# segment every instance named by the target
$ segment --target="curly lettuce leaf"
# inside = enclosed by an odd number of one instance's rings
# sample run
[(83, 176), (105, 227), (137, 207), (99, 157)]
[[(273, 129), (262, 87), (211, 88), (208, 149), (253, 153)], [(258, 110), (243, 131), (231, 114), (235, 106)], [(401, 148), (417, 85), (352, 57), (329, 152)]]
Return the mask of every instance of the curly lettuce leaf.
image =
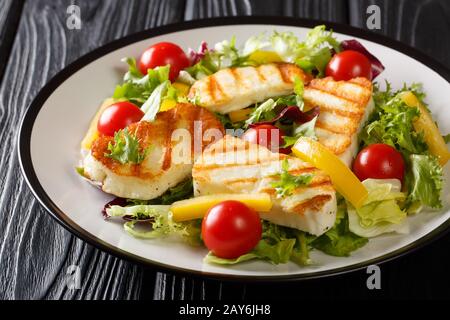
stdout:
[(420, 115), (420, 111), (416, 108), (407, 106), (398, 94), (404, 91), (414, 88), (408, 88), (395, 92), (391, 92), (389, 85), (387, 91), (381, 91), (375, 88), (374, 98), (375, 104), (375, 111), (368, 123), (361, 132), (360, 138), (365, 146), (376, 143), (384, 143), (392, 146), (401, 152), (405, 158), (412, 154), (420, 154), (426, 152), (428, 148), (423, 138), (423, 134), (414, 130), (413, 122)]
[(149, 150), (148, 148), (142, 151), (141, 150), (138, 139), (133, 135), (129, 133), (127, 128), (115, 132), (114, 137), (114, 142), (109, 142), (107, 149), (109, 152), (105, 153), (105, 156), (114, 160), (122, 164), (130, 163), (134, 164), (138, 164), (142, 162), (146, 156)]
[(333, 31), (327, 31), (325, 25), (320, 25), (311, 30), (307, 35), (304, 41), (300, 42), (296, 36), (290, 32), (285, 32), (281, 33), (275, 32), (270, 38), (271, 44), (276, 53), (286, 61), (290, 62), (294, 62), (305, 71), (310, 73), (317, 72), (319, 77), (323, 76), (325, 68), (332, 56), (332, 49), (336, 52), (340, 52), (340, 43), (333, 36)]
[(420, 114), (418, 108), (407, 106), (400, 96), (404, 91), (411, 91), (421, 102), (426, 108), (426, 104), (423, 100), (425, 96), (420, 84), (413, 84), (409, 86), (404, 85), (402, 89), (395, 91), (392, 90), (390, 84), (386, 81), (386, 90), (383, 91), (376, 87), (374, 93), (374, 99), (376, 108), (368, 123), (363, 129), (360, 135), (363, 147), (375, 143), (384, 143), (392, 146), (402, 153), (406, 165), (405, 178), (406, 189), (408, 193), (405, 207), (408, 213), (418, 213), (424, 205), (433, 208), (441, 208), (442, 206), (440, 195), (442, 188), (442, 168), (433, 156), (429, 155), (428, 147), (423, 137), (423, 132), (419, 132), (415, 131), (413, 123)]
[(291, 175), (289, 172), (289, 164), (287, 159), (282, 160), (282, 165), (281, 171), (278, 176), (278, 180), (271, 183), (271, 185), (275, 190), (278, 197), (290, 196), (296, 188), (307, 186), (311, 183), (313, 176), (312, 174), (302, 174), (298, 176)]
[(441, 193), (443, 185), (443, 170), (436, 157), (429, 155), (410, 155), (410, 165), (411, 169), (406, 176), (406, 182), (409, 192), (408, 202), (412, 203), (419, 203), (434, 208), (442, 208)]
[(152, 239), (176, 235), (180, 237), (186, 242), (192, 245), (199, 245), (202, 243), (201, 236), (201, 220), (195, 220), (184, 222), (173, 222), (169, 205), (140, 205), (124, 206), (114, 205), (106, 209), (106, 212), (109, 217), (126, 217), (128, 221), (124, 223), (124, 229), (130, 234), (135, 237), (145, 239)]
[(142, 74), (137, 67), (135, 58), (126, 58), (121, 61), (128, 63), (129, 69), (125, 74), (123, 79), (124, 83), (120, 85), (117, 85), (113, 94), (113, 99), (118, 100), (128, 100), (140, 106), (148, 99), (153, 91), (162, 83), (168, 80), (170, 68), (170, 65), (158, 67), (152, 69), (148, 69), (146, 75)]

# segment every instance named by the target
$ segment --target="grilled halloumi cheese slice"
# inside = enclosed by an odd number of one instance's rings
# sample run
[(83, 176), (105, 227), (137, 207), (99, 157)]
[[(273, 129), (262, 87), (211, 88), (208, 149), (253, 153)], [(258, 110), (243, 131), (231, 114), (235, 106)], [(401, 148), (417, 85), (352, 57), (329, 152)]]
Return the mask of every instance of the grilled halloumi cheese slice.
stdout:
[(299, 77), (305, 83), (309, 82), (310, 76), (306, 74), (298, 67), (293, 64), (285, 63), (273, 63), (271, 64), (264, 64), (257, 67), (249, 67), (229, 68), (223, 69), (194, 83), (191, 88), (188, 97), (195, 100), (196, 104), (206, 108), (211, 111), (226, 114), (233, 111), (245, 108), (255, 103), (265, 101), (267, 98), (292, 94), (294, 89), (294, 81), (295, 77)]
[[(273, 202), (272, 210), (267, 213), (260, 213), (261, 218), (277, 224), (294, 228), (308, 232), (314, 235), (322, 234), (331, 228), (334, 224), (336, 216), (336, 195), (330, 179), (324, 172), (297, 158), (273, 152), (262, 146), (244, 141), (227, 135), (222, 139), (210, 145), (195, 162), (192, 172), (194, 184), (194, 195), (198, 196), (203, 195), (230, 193), (269, 193)], [(278, 180), (281, 169), (281, 164), (284, 159), (288, 159), (289, 167), (289, 173), (293, 175), (299, 175), (303, 173), (313, 173), (313, 179), (310, 185), (295, 189), (291, 195), (279, 198), (271, 184)]]
[[(212, 113), (205, 109), (188, 104), (178, 104), (175, 108), (159, 113), (153, 122), (143, 121), (129, 125), (127, 130), (139, 140), (139, 145), (142, 150), (148, 149), (145, 159), (140, 164), (123, 164), (106, 156), (108, 145), (114, 138), (106, 136), (101, 136), (94, 141), (90, 152), (83, 161), (84, 173), (87, 178), (100, 184), (104, 191), (120, 197), (145, 200), (152, 199), (161, 195), (169, 188), (190, 177), (194, 159), (210, 143), (202, 139), (202, 133), (210, 129), (217, 129), (221, 135), (224, 130), (222, 124)], [(198, 137), (200, 133), (199, 147), (194, 142), (194, 137)]]
[(310, 107), (318, 106), (320, 110), (315, 129), (318, 140), (349, 166), (358, 149), (358, 135), (374, 108), (372, 96), (372, 82), (365, 78), (357, 78), (347, 81), (335, 81), (330, 77), (320, 79), (314, 79), (305, 87), (303, 96), (306, 105)]

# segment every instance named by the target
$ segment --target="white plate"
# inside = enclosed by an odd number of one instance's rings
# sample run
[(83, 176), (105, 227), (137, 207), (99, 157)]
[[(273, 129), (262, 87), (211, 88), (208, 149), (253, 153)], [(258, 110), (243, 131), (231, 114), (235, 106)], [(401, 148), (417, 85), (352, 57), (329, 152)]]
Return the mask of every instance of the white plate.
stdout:
[[(33, 193), (52, 215), (69, 230), (81, 238), (111, 253), (139, 262), (185, 272), (220, 278), (231, 278), (267, 280), (300, 279), (329, 275), (352, 270), (393, 258), (420, 246), (446, 231), (450, 217), (447, 182), (443, 195), (444, 209), (439, 212), (425, 212), (410, 218), (411, 232), (407, 235), (386, 235), (370, 240), (368, 244), (347, 258), (330, 257), (318, 251), (312, 251), (313, 266), (300, 267), (292, 263), (276, 265), (261, 261), (252, 261), (229, 267), (211, 265), (202, 263), (206, 250), (167, 240), (138, 240), (123, 231), (121, 224), (103, 220), (100, 210), (111, 197), (82, 180), (74, 170), (79, 158), (79, 145), (90, 121), (102, 100), (111, 95), (126, 69), (120, 58), (138, 55), (151, 44), (161, 41), (171, 41), (185, 48), (198, 46), (202, 39), (211, 44), (236, 35), (239, 44), (251, 36), (266, 31), (292, 31), (302, 39), (315, 22), (311, 21), (282, 18), (235, 18), (198, 21), (153, 29), (118, 40), (83, 57), (63, 70), (37, 96), (25, 116), (20, 130), (19, 153), (23, 172)], [(384, 63), (386, 69), (377, 80), (388, 79), (397, 89), (405, 82), (422, 82), (430, 108), (439, 124), (442, 133), (450, 133), (450, 118), (448, 114), (448, 102), (450, 98), (450, 73), (437, 63), (414, 50), (399, 43), (370, 33), (344, 26), (329, 24), (336, 32), (338, 39), (356, 38)], [(448, 181), (449, 171), (448, 165), (445, 169), (446, 182)]]

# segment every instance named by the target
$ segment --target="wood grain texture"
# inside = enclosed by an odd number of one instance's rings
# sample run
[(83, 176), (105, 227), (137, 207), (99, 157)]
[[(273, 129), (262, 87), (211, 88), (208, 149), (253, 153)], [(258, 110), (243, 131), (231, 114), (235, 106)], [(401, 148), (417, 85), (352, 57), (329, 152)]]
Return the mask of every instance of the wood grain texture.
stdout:
[(448, 58), (450, 49), (450, 4), (448, 0), (398, 0), (394, 1), (384, 0), (349, 0), (349, 11), (350, 23), (355, 26), (362, 28), (366, 28), (366, 20), (368, 16), (366, 10), (369, 5), (375, 5), (379, 6), (381, 14), (381, 29), (372, 31), (394, 38), (412, 46), (424, 52), (450, 67), (450, 62)]
[(17, 28), (18, 23), (22, 10), (23, 2), (19, 0), (2, 0), (0, 3), (0, 60), (0, 84), (3, 74), (4, 70), (10, 55), (11, 48), (15, 35), (15, 31)]
[[(51, 219), (34, 199), (25, 184), (19, 171), (15, 147), (18, 122), (35, 95), (49, 79), (71, 61), (101, 45), (124, 35), (155, 26), (179, 21), (222, 16), (277, 15), (311, 18), (351, 24), (365, 29), (366, 11), (368, 4), (378, 4), (382, 10), (382, 28), (379, 32), (417, 47), (445, 62), (450, 48), (449, 37), (450, 6), (447, 0), (406, 1), (307, 0), (262, 1), (258, 0), (154, 0), (148, 1), (76, 0), (81, 9), (82, 30), (69, 30), (65, 27), (67, 6), (74, 1), (26, 0), (22, 11), (13, 0), (2, 0), (0, 4), (0, 61), (8, 61), (0, 88), (0, 167), (9, 169), (0, 171), (0, 182), (2, 189), (0, 196), (0, 298), (89, 299), (151, 299), (214, 300), (272, 298), (284, 299), (379, 298), (437, 297), (450, 298), (450, 277), (446, 276), (450, 268), (449, 237), (444, 238), (423, 250), (382, 266), (382, 291), (368, 291), (366, 285), (367, 274), (363, 271), (322, 280), (264, 285), (219, 282), (164, 273), (130, 264), (100, 251), (73, 236)], [(81, 290), (68, 290), (66, 284), (66, 270), (71, 265), (79, 265), (82, 275)], [(20, 17), (20, 21), (9, 17)]]
[[(179, 1), (128, 1), (125, 7), (117, 1), (80, 1), (82, 25), (81, 30), (67, 30), (66, 25), (66, 8), (72, 1), (34, 1), (25, 2), (11, 55), (0, 90), (0, 137), (2, 144), (0, 159), (0, 167), (9, 169), (0, 171), (0, 182), (3, 187), (0, 197), (0, 271), (0, 298), (15, 299), (45, 298), (56, 299), (134, 299), (139, 297), (142, 274), (141, 268), (104, 253), (77, 239), (51, 219), (36, 202), (25, 184), (19, 170), (16, 150), (16, 131), (19, 121), (27, 107), (42, 86), (54, 75), (66, 65), (83, 54), (103, 44), (128, 34), (147, 28), (180, 20), (183, 12), (183, 3)], [(80, 290), (68, 290), (66, 286), (66, 270), (71, 264), (80, 266), (82, 278)]]

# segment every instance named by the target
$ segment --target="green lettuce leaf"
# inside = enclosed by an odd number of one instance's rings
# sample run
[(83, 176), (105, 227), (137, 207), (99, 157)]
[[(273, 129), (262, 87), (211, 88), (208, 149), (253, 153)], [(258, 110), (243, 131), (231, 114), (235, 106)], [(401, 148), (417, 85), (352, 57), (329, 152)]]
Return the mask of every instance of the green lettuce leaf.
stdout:
[(123, 164), (130, 163), (134, 164), (138, 164), (142, 162), (146, 156), (149, 150), (148, 148), (143, 151), (140, 150), (139, 142), (137, 138), (130, 133), (129, 133), (127, 128), (115, 132), (114, 137), (114, 142), (109, 142), (107, 149), (110, 153), (105, 153), (105, 156), (110, 158)]
[(309, 253), (309, 244), (307, 236), (304, 232), (294, 229), (279, 226), (263, 220), (263, 229), (262, 238), (258, 243), (254, 249), (250, 252), (234, 259), (226, 259), (217, 257), (211, 252), (205, 257), (204, 261), (210, 263), (229, 265), (238, 263), (254, 259), (259, 259), (266, 260), (274, 264), (287, 263), (288, 261), (292, 261), (300, 265), (305, 265), (310, 264)]
[(312, 138), (316, 140), (317, 138), (315, 132), (315, 126), (318, 116), (316, 116), (311, 120), (307, 122), (297, 126), (298, 125), (293, 124), (293, 135), (291, 136), (283, 136), (284, 142), (283, 148), (289, 147), (295, 144), (300, 137), (308, 137)]
[(278, 196), (279, 197), (283, 197), (291, 195), (295, 189), (309, 185), (311, 183), (313, 176), (312, 174), (302, 174), (298, 176), (291, 175), (289, 172), (289, 164), (287, 159), (284, 159), (282, 163), (281, 173), (278, 175), (279, 179), (271, 183), (271, 185), (275, 190)]
[(282, 33), (274, 32), (270, 39), (273, 48), (285, 61), (294, 62), (301, 68), (309, 73), (316, 72), (319, 77), (323, 76), (325, 68), (332, 56), (331, 53), (331, 49), (337, 52), (340, 52), (340, 43), (333, 36), (333, 31), (326, 31), (326, 27), (324, 25), (320, 25), (311, 30), (307, 35), (304, 41), (300, 42), (291, 32), (284, 32)]
[(442, 188), (442, 168), (433, 156), (429, 155), (428, 147), (423, 138), (423, 132), (419, 132), (415, 131), (413, 123), (420, 114), (418, 108), (410, 107), (405, 104), (401, 98), (401, 94), (406, 91), (412, 91), (426, 108), (426, 104), (423, 100), (425, 96), (419, 84), (413, 84), (409, 86), (404, 85), (403, 88), (397, 91), (392, 91), (390, 84), (386, 81), (386, 90), (382, 91), (375, 85), (374, 92), (375, 110), (368, 122), (361, 132), (360, 137), (363, 147), (375, 143), (384, 143), (392, 146), (402, 153), (406, 168), (405, 173), (405, 183), (408, 194), (404, 207), (408, 213), (418, 213), (424, 205), (434, 208), (441, 208), (442, 206), (440, 195)]
[(162, 83), (168, 80), (170, 68), (170, 65), (158, 67), (152, 69), (148, 69), (148, 73), (144, 75), (140, 72), (136, 65), (136, 60), (133, 58), (126, 58), (121, 61), (128, 63), (129, 69), (125, 74), (123, 80), (123, 84), (117, 85), (113, 94), (113, 99), (118, 100), (128, 100), (140, 106), (147, 100), (155, 89)]
[[(114, 205), (106, 209), (106, 212), (109, 217), (127, 217), (128, 221), (124, 224), (125, 231), (135, 237), (145, 239), (151, 239), (172, 236), (176, 236), (180, 237), (186, 242), (192, 245), (198, 245), (202, 244), (201, 235), (201, 220), (195, 220), (184, 222), (173, 222), (169, 205), (146, 205), (120, 206)], [(147, 221), (141, 221), (145, 219)]]
[(254, 109), (245, 122), (245, 127), (247, 127), (251, 124), (265, 120), (271, 119), (276, 115), (273, 111), (277, 104), (276, 103), (273, 99), (268, 99), (268, 100), (262, 103)]
[(329, 255), (343, 257), (350, 256), (350, 253), (362, 247), (367, 244), (368, 240), (367, 238), (359, 236), (350, 231), (348, 216), (346, 210), (346, 203), (341, 197), (338, 202), (337, 214), (335, 224), (332, 228), (322, 235), (318, 237), (311, 242), (312, 247)]
[(406, 176), (406, 183), (409, 193), (408, 201), (411, 203), (417, 202), (432, 208), (442, 208), (441, 193), (443, 185), (443, 170), (436, 157), (429, 155), (410, 155), (410, 163), (411, 169)]
[(412, 154), (422, 154), (426, 152), (428, 148), (423, 138), (423, 133), (414, 131), (413, 122), (420, 115), (420, 111), (416, 108), (407, 106), (400, 97), (400, 93), (409, 90), (415, 92), (419, 97), (423, 95), (418, 90), (418, 86), (405, 87), (397, 92), (392, 92), (388, 83), (386, 91), (380, 91), (376, 86), (374, 94), (375, 110), (368, 122), (361, 132), (360, 137), (364, 146), (376, 143), (384, 143), (393, 146), (402, 153), (405, 159)]
[(408, 227), (406, 219), (407, 213), (399, 208), (397, 201), (404, 201), (406, 196), (404, 193), (400, 192), (401, 185), (399, 180), (395, 179), (382, 180), (374, 179), (367, 179), (362, 182), (370, 194), (369, 195), (363, 207), (356, 209), (348, 202), (349, 227), (352, 232), (360, 236), (369, 237), (374, 237), (384, 233), (395, 232), (404, 233), (408, 231)]

